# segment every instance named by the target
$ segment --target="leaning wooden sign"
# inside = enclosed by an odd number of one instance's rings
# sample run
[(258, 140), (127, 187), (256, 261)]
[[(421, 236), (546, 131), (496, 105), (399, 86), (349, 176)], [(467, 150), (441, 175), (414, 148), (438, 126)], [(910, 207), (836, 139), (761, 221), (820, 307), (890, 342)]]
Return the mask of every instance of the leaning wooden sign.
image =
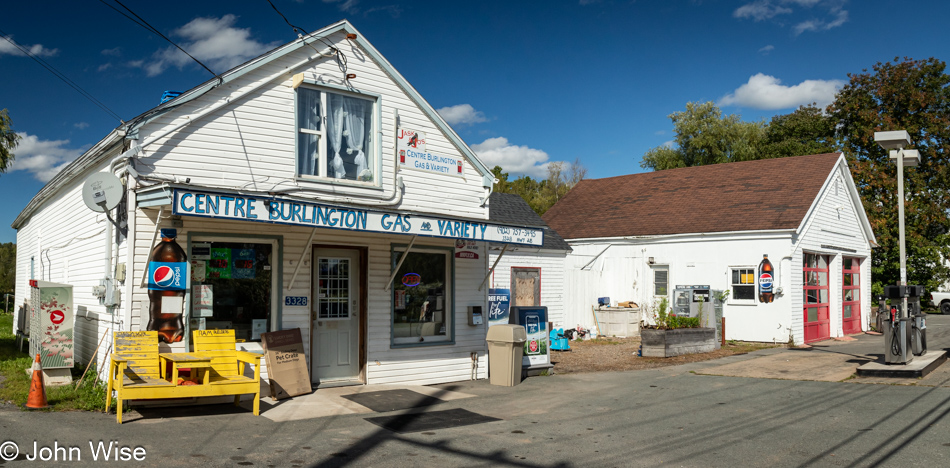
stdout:
[(276, 400), (312, 393), (312, 389), (301, 336), (300, 328), (285, 330), (265, 333), (261, 333), (262, 345), (264, 349), (271, 395)]

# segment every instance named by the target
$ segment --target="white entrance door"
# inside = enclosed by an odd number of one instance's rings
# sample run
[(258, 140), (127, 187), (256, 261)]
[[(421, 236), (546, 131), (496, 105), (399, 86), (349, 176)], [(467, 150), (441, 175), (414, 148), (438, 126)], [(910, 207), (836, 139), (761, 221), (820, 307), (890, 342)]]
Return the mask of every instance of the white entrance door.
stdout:
[(315, 249), (314, 254), (313, 308), (312, 312), (314, 333), (311, 352), (311, 376), (315, 383), (325, 383), (355, 381), (359, 379), (359, 345), (360, 291), (359, 252), (355, 250), (341, 249)]

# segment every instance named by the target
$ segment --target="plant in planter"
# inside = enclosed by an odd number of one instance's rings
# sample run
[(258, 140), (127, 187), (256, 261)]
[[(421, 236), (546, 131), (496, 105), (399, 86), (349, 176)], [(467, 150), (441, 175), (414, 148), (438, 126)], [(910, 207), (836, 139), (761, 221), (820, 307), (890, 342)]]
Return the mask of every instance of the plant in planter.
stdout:
[(662, 298), (654, 308), (654, 325), (647, 325), (641, 332), (642, 356), (647, 357), (668, 357), (686, 354), (709, 352), (715, 350), (715, 328), (701, 328), (701, 317), (680, 317), (670, 313), (669, 304), (667, 298)]

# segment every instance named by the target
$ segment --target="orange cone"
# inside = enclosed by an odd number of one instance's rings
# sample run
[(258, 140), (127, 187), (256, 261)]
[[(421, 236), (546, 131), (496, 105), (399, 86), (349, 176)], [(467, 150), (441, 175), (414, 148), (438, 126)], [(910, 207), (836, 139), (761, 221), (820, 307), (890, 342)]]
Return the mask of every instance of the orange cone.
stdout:
[(35, 360), (32, 367), (32, 378), (27, 402), (25, 407), (29, 409), (41, 409), (48, 408), (47, 400), (45, 390), (42, 367), (40, 361), (40, 354), (36, 354)]

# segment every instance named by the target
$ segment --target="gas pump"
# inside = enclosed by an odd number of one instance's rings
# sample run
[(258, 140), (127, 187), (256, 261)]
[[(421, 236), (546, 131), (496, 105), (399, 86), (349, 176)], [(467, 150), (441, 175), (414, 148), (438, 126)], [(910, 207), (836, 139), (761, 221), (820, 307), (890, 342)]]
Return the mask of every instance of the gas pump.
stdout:
[[(919, 299), (923, 294), (923, 287), (919, 285), (897, 285), (885, 287), (885, 296), (891, 300), (890, 314), (885, 317), (883, 331), (885, 339), (885, 363), (890, 364), (906, 364), (912, 361), (914, 355), (923, 355), (926, 351), (925, 318), (921, 312)], [(907, 299), (907, 310), (902, 310), (903, 298)]]
[(926, 316), (922, 312), (920, 304), (920, 299), (925, 293), (922, 286), (916, 286), (908, 300), (908, 315), (911, 319), (911, 345), (912, 353), (916, 356), (921, 356), (927, 352), (926, 335)]
[(886, 296), (882, 295), (877, 296), (879, 304), (876, 316), (875, 329), (878, 333), (883, 333), (884, 323), (889, 317), (890, 311), (886, 303)]

